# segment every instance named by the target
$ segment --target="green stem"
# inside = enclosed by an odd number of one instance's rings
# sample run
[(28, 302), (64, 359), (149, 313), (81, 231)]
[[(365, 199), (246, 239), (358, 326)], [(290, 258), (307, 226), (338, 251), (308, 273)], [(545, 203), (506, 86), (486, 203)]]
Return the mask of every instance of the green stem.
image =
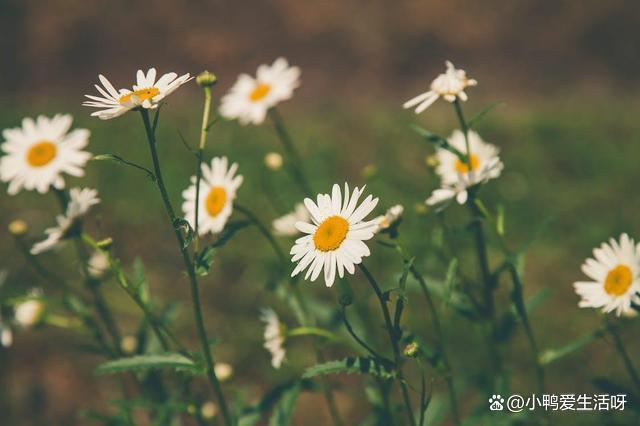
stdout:
[(330, 340), (339, 340), (339, 337), (330, 331), (315, 327), (303, 326), (304, 327), (299, 327), (289, 330), (287, 330), (286, 335), (289, 336), (307, 336), (312, 335), (326, 338)]
[(197, 156), (197, 169), (195, 207), (195, 222), (194, 226), (195, 240), (195, 251), (197, 252), (199, 248), (199, 211), (200, 185), (202, 177), (202, 165), (203, 153), (206, 143), (212, 98), (211, 86), (203, 86), (204, 96), (204, 103), (202, 120), (199, 146)]
[(228, 409), (220, 383), (215, 373), (213, 356), (211, 352), (202, 314), (198, 283), (193, 264), (179, 229), (173, 226), (177, 218), (171, 203), (164, 182), (157, 151), (155, 135), (151, 126), (148, 111), (143, 108), (140, 110), (146, 133), (148, 143), (156, 177), (156, 183), (160, 192), (165, 209), (173, 228), (190, 282), (194, 317), (202, 351), (205, 359), (208, 378), (221, 410), (226, 425), (231, 426), (233, 422), (231, 415)]
[(459, 100), (457, 98), (453, 103), (455, 111), (465, 139), (466, 159), (468, 170), (471, 171), (472, 167), (470, 145), (468, 137), (468, 133), (469, 129), (462, 110)]
[(362, 262), (358, 266), (367, 279), (377, 297), (382, 310), (386, 329), (393, 349), (395, 360), (395, 364), (402, 393), (403, 398), (411, 426), (416, 426), (416, 424), (410, 399), (408, 393), (408, 389), (404, 379), (400, 363), (401, 361), (401, 356), (398, 341), (400, 336), (397, 334), (392, 322), (391, 317), (384, 295), (375, 279)]
[(291, 138), (277, 109), (274, 107), (269, 110), (269, 115), (279, 138), (287, 154), (289, 166), (294, 179), (298, 184), (304, 195), (309, 196), (313, 195), (311, 188), (301, 168), (302, 162), (301, 158)]
[(258, 229), (260, 233), (264, 236), (272, 248), (279, 260), (283, 265), (287, 265), (288, 261), (288, 258), (282, 250), (272, 234), (269, 230), (258, 218), (252, 211), (245, 207), (239, 204), (235, 204), (235, 208), (240, 212), (246, 216)]
[(614, 344), (615, 349), (622, 360), (629, 375), (636, 389), (640, 392), (640, 377), (633, 364), (614, 325), (610, 322), (605, 313), (604, 320), (606, 329), (612, 337)]

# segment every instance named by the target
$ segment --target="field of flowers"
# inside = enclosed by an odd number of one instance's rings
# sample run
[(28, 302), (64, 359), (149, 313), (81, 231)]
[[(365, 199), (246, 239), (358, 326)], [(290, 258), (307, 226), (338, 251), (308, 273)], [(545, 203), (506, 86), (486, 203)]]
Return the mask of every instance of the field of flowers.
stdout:
[[(474, 101), (475, 78), (450, 62), (412, 95), (399, 94), (397, 105), (361, 108), (338, 103), (297, 106), (296, 94), (303, 70), (281, 58), (239, 76), (234, 85), (220, 84), (210, 71), (195, 75), (140, 69), (131, 82), (114, 82), (101, 75), (82, 101), (28, 110), (3, 109), (0, 167), (3, 236), (0, 297), (0, 387), (0, 404), (9, 424), (201, 425), (312, 424), (358, 425), (635, 424), (640, 420), (636, 313), (640, 303), (640, 254), (635, 186), (640, 174), (636, 166), (638, 125), (632, 101), (588, 106), (579, 101), (536, 105), (512, 104), (498, 93), (487, 105)], [(505, 399), (516, 394), (539, 402), (536, 409), (507, 410)], [(583, 408), (569, 396), (588, 395), (590, 409)]]

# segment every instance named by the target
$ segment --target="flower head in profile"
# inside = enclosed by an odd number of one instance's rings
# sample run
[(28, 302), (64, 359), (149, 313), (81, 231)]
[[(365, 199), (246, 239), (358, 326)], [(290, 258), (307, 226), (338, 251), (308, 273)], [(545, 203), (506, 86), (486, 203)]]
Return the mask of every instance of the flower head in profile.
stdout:
[[(227, 157), (216, 157), (212, 159), (211, 166), (202, 163), (202, 178), (200, 184), (198, 212), (198, 234), (203, 235), (209, 232), (216, 233), (222, 231), (233, 210), (233, 203), (236, 197), (236, 193), (243, 180), (242, 175), (235, 175), (239, 165), (235, 162), (229, 166)], [(191, 179), (192, 185), (182, 192), (184, 200), (182, 207), (186, 219), (194, 229), (195, 228), (196, 196), (196, 185), (197, 179), (194, 175)]]
[(393, 206), (386, 211), (384, 215), (379, 216), (374, 219), (377, 226), (376, 233), (381, 232), (391, 227), (397, 223), (402, 217), (404, 211), (404, 207), (398, 204)]
[(308, 222), (310, 218), (307, 208), (301, 203), (297, 203), (293, 211), (283, 216), (276, 219), (272, 222), (273, 234), (280, 236), (292, 237), (301, 233), (296, 227), (296, 223), (301, 221), (304, 222)]
[(602, 243), (600, 247), (593, 250), (593, 258), (588, 258), (582, 266), (582, 271), (593, 281), (580, 281), (573, 284), (576, 292), (581, 298), (578, 307), (591, 308), (602, 308), (602, 312), (609, 313), (615, 311), (616, 315), (633, 315), (635, 311), (631, 304), (640, 304), (640, 246), (636, 246), (635, 242), (626, 234), (622, 234), (617, 242), (612, 237), (608, 243)]
[(279, 58), (271, 65), (260, 65), (257, 70), (257, 74), (255, 78), (246, 74), (241, 74), (235, 84), (221, 100), (220, 112), (222, 116), (228, 119), (238, 119), (241, 124), (261, 124), (264, 120), (268, 110), (280, 102), (291, 98), (294, 90), (299, 86), (300, 68), (289, 66), (287, 59)]
[[(439, 148), (436, 153), (437, 163), (436, 172), (441, 180), (441, 188), (435, 190), (426, 202), (429, 205), (435, 205), (455, 198), (460, 204), (464, 204), (468, 198), (467, 189), (471, 187), (499, 177), (504, 166), (499, 157), (499, 149), (494, 145), (484, 142), (476, 132), (469, 131), (468, 136), (470, 156), (468, 160), (463, 160), (449, 150)], [(459, 152), (466, 153), (466, 145), (464, 134), (456, 129), (447, 140), (450, 146)]]
[(271, 309), (263, 309), (261, 313), (261, 320), (265, 322), (264, 337), (265, 342), (264, 347), (271, 353), (272, 359), (272, 366), (277, 369), (280, 367), (286, 356), (286, 352), (284, 348), (284, 344), (286, 339), (286, 328), (280, 321), (277, 314)]
[(9, 182), (8, 193), (12, 195), (16, 194), (23, 188), (27, 190), (36, 190), (40, 193), (45, 193), (52, 187), (62, 189), (65, 185), (63, 174), (79, 177), (84, 175), (83, 168), (92, 155), (82, 150), (88, 144), (90, 132), (85, 129), (78, 129), (70, 130), (73, 120), (71, 116), (59, 114), (50, 119), (41, 115), (35, 120), (28, 118), (23, 119), (22, 126), (17, 128), (5, 129), (2, 134), (5, 140), (0, 147), (5, 154), (0, 160), (0, 179), (4, 182)]
[(79, 219), (86, 215), (90, 208), (100, 202), (97, 190), (86, 188), (72, 188), (69, 193), (70, 198), (64, 214), (58, 215), (56, 218), (57, 225), (45, 230), (46, 239), (35, 244), (31, 250), (31, 254), (37, 255), (58, 246), (61, 242), (71, 236)]
[(302, 221), (295, 224), (299, 231), (307, 235), (297, 239), (290, 252), (293, 262), (297, 264), (291, 275), (294, 276), (306, 269), (305, 279), (316, 280), (324, 268), (324, 278), (326, 286), (332, 286), (335, 280), (336, 274), (342, 278), (345, 270), (351, 274), (355, 271), (354, 266), (362, 262), (362, 258), (370, 255), (370, 250), (364, 242), (372, 238), (378, 226), (375, 220), (365, 221), (364, 219), (376, 206), (379, 199), (369, 195), (361, 203), (357, 203), (365, 190), (355, 187), (352, 193), (345, 182), (343, 199), (339, 185), (334, 184), (331, 194), (318, 194), (316, 202), (306, 197), (304, 202), (311, 216), (311, 223)]
[(157, 72), (155, 68), (150, 68), (146, 73), (141, 70), (137, 70), (136, 81), (131, 90), (123, 89), (116, 90), (106, 77), (99, 75), (99, 79), (103, 87), (96, 85), (94, 86), (101, 96), (85, 95), (91, 101), (86, 101), (82, 104), (89, 107), (100, 108), (100, 110), (90, 114), (104, 120), (115, 118), (122, 115), (132, 109), (139, 107), (150, 109), (157, 108), (161, 101), (185, 83), (192, 79), (189, 73), (179, 76), (174, 72), (166, 73), (156, 80)]
[(453, 102), (457, 99), (465, 102), (468, 98), (464, 90), (468, 87), (477, 85), (477, 80), (468, 78), (465, 71), (461, 69), (456, 69), (450, 61), (446, 61), (446, 71), (438, 76), (431, 84), (430, 90), (415, 97), (404, 103), (403, 108), (415, 108), (415, 113), (421, 113), (441, 97), (449, 102)]

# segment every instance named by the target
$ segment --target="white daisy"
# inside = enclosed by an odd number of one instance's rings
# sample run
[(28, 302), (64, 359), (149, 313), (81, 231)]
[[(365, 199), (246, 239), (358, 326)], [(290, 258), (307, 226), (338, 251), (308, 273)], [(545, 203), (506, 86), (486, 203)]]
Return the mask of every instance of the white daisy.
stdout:
[[(239, 164), (233, 163), (229, 167), (227, 157), (214, 157), (210, 167), (206, 164), (202, 164), (202, 176), (199, 195), (198, 230), (199, 234), (203, 235), (209, 232), (216, 233), (221, 232), (233, 211), (233, 202), (236, 197), (236, 192), (244, 178), (240, 175), (235, 175)], [(195, 229), (196, 176), (191, 177), (192, 186), (183, 191), (184, 201), (182, 207), (186, 219)]]
[(368, 195), (358, 207), (358, 201), (364, 190), (356, 187), (351, 195), (345, 182), (344, 200), (341, 195), (340, 186), (335, 184), (332, 189), (332, 194), (318, 194), (316, 203), (307, 197), (304, 202), (310, 214), (312, 223), (302, 222), (297, 222), (296, 227), (302, 232), (309, 235), (297, 239), (290, 252), (292, 256), (292, 262), (298, 262), (291, 276), (295, 275), (308, 268), (304, 278), (314, 282), (324, 268), (325, 283), (329, 288), (335, 280), (336, 272), (342, 279), (345, 269), (351, 274), (355, 273), (354, 265), (361, 263), (363, 257), (370, 255), (370, 250), (364, 242), (372, 238), (377, 227), (376, 221), (362, 221), (376, 206), (379, 200)]
[(69, 194), (70, 198), (65, 213), (57, 216), (56, 219), (57, 225), (45, 230), (46, 239), (35, 244), (30, 251), (34, 256), (49, 250), (55, 247), (61, 242), (68, 237), (76, 224), (78, 219), (84, 216), (92, 206), (97, 204), (101, 201), (99, 200), (97, 190), (86, 188), (72, 188)]
[(263, 309), (261, 313), (261, 320), (265, 322), (264, 337), (265, 342), (264, 347), (272, 354), (272, 366), (277, 369), (280, 367), (285, 358), (286, 354), (284, 347), (284, 343), (286, 338), (285, 334), (286, 330), (285, 326), (280, 322), (276, 313), (271, 309)]
[(636, 246), (634, 241), (626, 234), (622, 234), (617, 242), (612, 237), (608, 243), (603, 243), (600, 247), (593, 250), (593, 258), (588, 258), (582, 266), (582, 271), (594, 281), (574, 282), (574, 289), (581, 298), (578, 307), (602, 308), (603, 312), (608, 313), (615, 311), (616, 315), (631, 315), (635, 313), (631, 303), (640, 304), (640, 246)]
[[(494, 145), (484, 142), (476, 132), (468, 131), (469, 152), (469, 163), (460, 159), (457, 155), (445, 149), (439, 148), (436, 153), (438, 164), (435, 171), (440, 176), (442, 187), (434, 191), (426, 201), (427, 205), (435, 205), (455, 197), (460, 204), (464, 204), (468, 198), (467, 189), (473, 186), (499, 177), (504, 166), (499, 157), (499, 149)], [(450, 145), (461, 153), (466, 154), (466, 144), (463, 132), (456, 129), (447, 140)]]
[(156, 68), (150, 68), (146, 74), (141, 70), (137, 70), (136, 83), (131, 90), (125, 89), (116, 90), (110, 82), (102, 75), (98, 75), (104, 89), (97, 85), (95, 87), (103, 97), (84, 95), (91, 100), (82, 104), (86, 106), (104, 109), (91, 114), (105, 120), (117, 117), (136, 107), (151, 109), (157, 108), (160, 101), (184, 84), (192, 79), (189, 73), (179, 76), (174, 71), (163, 75), (156, 81)]
[(101, 74), (98, 77), (104, 88), (94, 84), (95, 89), (103, 96), (84, 95), (92, 101), (86, 101), (81, 105), (96, 108), (101, 108), (101, 110), (92, 113), (91, 116), (96, 116), (102, 120), (106, 120), (118, 117), (124, 114), (137, 106), (134, 101), (131, 90), (124, 89), (116, 90), (106, 77)]
[(296, 67), (290, 67), (286, 59), (280, 57), (271, 65), (260, 65), (257, 70), (256, 79), (246, 74), (241, 74), (235, 84), (221, 100), (220, 114), (228, 119), (238, 119), (241, 124), (260, 124), (264, 121), (267, 111), (278, 103), (291, 98), (294, 90), (299, 86), (300, 69)]
[(389, 228), (399, 220), (400, 220), (404, 211), (404, 207), (398, 204), (393, 206), (387, 210), (385, 214), (377, 217), (374, 220), (377, 226), (375, 233), (379, 232)]
[(91, 154), (81, 150), (87, 146), (90, 133), (87, 129), (75, 129), (69, 132), (73, 120), (71, 115), (59, 114), (50, 119), (44, 116), (39, 116), (35, 121), (30, 118), (23, 118), (22, 127), (5, 129), (2, 133), (5, 140), (1, 147), (5, 154), (0, 160), (0, 179), (5, 182), (9, 182), (8, 193), (14, 195), (23, 188), (27, 190), (36, 190), (41, 193), (46, 193), (51, 186), (61, 190), (65, 185), (63, 173), (78, 177), (84, 175), (83, 167), (90, 158)]
[(297, 203), (293, 212), (291, 212), (281, 217), (276, 219), (272, 223), (273, 231), (274, 235), (290, 237), (298, 235), (300, 232), (296, 227), (296, 223), (300, 221), (304, 222), (308, 222), (310, 218), (309, 213), (303, 203)]
[(457, 98), (465, 102), (468, 98), (464, 90), (468, 87), (477, 85), (477, 80), (468, 78), (465, 71), (460, 69), (456, 69), (450, 61), (446, 61), (446, 65), (447, 69), (445, 73), (441, 74), (431, 83), (430, 90), (415, 97), (404, 103), (404, 109), (416, 107), (415, 112), (419, 114), (441, 97), (450, 102), (454, 102)]

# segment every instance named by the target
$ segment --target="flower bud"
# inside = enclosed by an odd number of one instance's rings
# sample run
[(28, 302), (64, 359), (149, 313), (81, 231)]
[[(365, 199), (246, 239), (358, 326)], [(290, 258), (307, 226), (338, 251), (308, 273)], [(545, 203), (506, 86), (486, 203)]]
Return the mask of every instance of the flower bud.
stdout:
[(210, 87), (216, 84), (217, 82), (217, 78), (214, 74), (206, 70), (202, 72), (196, 77), (196, 83), (201, 87)]
[(213, 401), (209, 401), (204, 403), (201, 407), (201, 414), (204, 419), (207, 420), (214, 418), (217, 413), (217, 408), (214, 402)]
[(120, 346), (122, 350), (125, 354), (132, 354), (136, 352), (137, 350), (138, 344), (138, 340), (135, 336), (131, 335), (126, 335), (121, 339)]
[(228, 380), (232, 375), (233, 373), (233, 368), (230, 364), (221, 362), (217, 363), (216, 363), (214, 368), (216, 376), (221, 382)]
[(374, 177), (377, 173), (378, 169), (377, 168), (374, 164), (369, 164), (364, 167), (361, 172), (364, 179), (370, 179)]
[(9, 224), (8, 229), (11, 234), (15, 236), (21, 236), (25, 234), (28, 230), (28, 226), (26, 222), (20, 219), (16, 219), (18, 220), (14, 220)]
[(45, 308), (44, 302), (38, 298), (32, 298), (34, 299), (29, 299), (15, 306), (14, 317), (17, 323), (21, 326), (26, 328), (31, 327), (40, 323), (44, 316)]
[(264, 159), (265, 165), (270, 169), (274, 171), (280, 170), (283, 164), (283, 157), (278, 153), (274, 152), (270, 152), (268, 153), (267, 153)]
[(404, 356), (412, 358), (417, 356), (419, 352), (419, 347), (417, 343), (416, 342), (412, 342), (408, 344), (407, 344), (405, 348), (404, 349)]
[(436, 155), (430, 155), (425, 158), (425, 164), (430, 168), (435, 168), (440, 164)]

